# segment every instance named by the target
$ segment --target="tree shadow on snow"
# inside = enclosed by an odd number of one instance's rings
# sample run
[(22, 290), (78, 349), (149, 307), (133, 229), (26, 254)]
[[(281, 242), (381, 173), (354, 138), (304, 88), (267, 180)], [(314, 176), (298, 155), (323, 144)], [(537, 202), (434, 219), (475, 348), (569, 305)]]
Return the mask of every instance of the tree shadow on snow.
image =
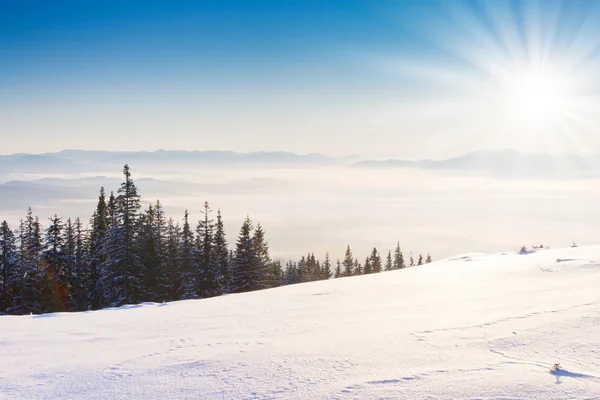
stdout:
[(580, 379), (590, 379), (595, 380), (600, 379), (600, 378), (596, 376), (578, 373), (572, 372), (561, 368), (561, 369), (554, 371), (550, 371), (550, 374), (556, 377), (556, 384), (562, 384), (560, 378), (564, 377)]

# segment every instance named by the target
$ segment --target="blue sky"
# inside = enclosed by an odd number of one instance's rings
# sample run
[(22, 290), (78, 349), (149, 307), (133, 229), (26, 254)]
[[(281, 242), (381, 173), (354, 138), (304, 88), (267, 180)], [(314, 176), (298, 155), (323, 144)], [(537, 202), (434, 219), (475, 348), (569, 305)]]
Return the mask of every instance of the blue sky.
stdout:
[[(70, 148), (125, 150), (186, 149), (281, 150), (339, 155), (359, 153), (371, 157), (442, 157), (479, 148), (510, 147), (529, 149), (552, 132), (547, 151), (597, 149), (594, 114), (598, 87), (594, 77), (599, 51), (600, 15), (595, 1), (350, 1), (151, 1), (25, 1), (0, 1), (0, 134), (4, 144), (1, 153), (51, 151)], [(494, 94), (516, 85), (504, 84), (508, 76), (534, 91), (562, 100), (530, 108), (537, 121), (527, 115), (516, 122), (497, 111), (505, 104)], [(551, 124), (545, 120), (562, 110), (569, 117)], [(537, 104), (542, 95), (517, 93), (516, 98), (530, 98)]]

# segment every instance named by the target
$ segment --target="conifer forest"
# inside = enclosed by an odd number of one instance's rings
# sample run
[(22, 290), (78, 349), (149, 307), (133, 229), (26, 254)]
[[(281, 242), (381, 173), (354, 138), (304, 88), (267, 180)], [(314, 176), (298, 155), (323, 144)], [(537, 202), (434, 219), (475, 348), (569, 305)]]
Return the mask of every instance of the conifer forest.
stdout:
[(245, 217), (235, 243), (228, 243), (222, 213), (204, 202), (200, 221), (190, 221), (187, 210), (180, 222), (166, 215), (159, 200), (143, 209), (141, 196), (133, 180), (129, 167), (125, 165), (123, 171), (124, 179), (117, 193), (107, 193), (101, 187), (96, 207), (88, 223), (56, 215), (44, 226), (30, 208), (17, 227), (12, 227), (4, 220), (0, 226), (0, 314), (22, 315), (56, 312), (94, 310), (131, 304), (206, 298), (225, 294), (246, 292), (299, 283), (395, 270), (431, 262), (431, 255), (413, 257), (412, 252), (406, 259), (398, 243), (393, 251), (381, 254), (376, 248), (361, 262), (347, 245), (343, 258), (334, 262), (327, 253), (322, 260), (309, 252), (298, 260), (279, 260), (271, 258), (266, 233), (261, 224)]

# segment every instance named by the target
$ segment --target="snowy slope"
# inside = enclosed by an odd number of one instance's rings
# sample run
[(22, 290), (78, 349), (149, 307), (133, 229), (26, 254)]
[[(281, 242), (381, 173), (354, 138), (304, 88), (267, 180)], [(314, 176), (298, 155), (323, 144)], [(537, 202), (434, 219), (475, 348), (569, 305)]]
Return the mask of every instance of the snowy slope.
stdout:
[[(111, 399), (132, 398), (155, 399), (449, 399), (600, 399), (600, 246), (559, 250), (544, 250), (534, 254), (474, 255), (459, 257), (408, 270), (298, 285), (253, 293), (204, 300), (134, 306), (86, 313), (15, 317), (0, 317), (0, 399)], [(564, 370), (555, 375), (548, 373), (553, 363), (560, 363)]]

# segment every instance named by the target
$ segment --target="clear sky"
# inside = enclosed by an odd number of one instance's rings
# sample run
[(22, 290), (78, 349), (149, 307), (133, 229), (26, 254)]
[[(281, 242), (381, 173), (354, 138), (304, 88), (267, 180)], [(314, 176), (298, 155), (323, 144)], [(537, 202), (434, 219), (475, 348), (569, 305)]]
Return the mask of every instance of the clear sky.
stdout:
[(0, 1), (0, 153), (57, 151), (66, 148), (122, 150), (191, 149), (272, 150), (378, 157), (445, 157), (480, 148), (515, 148), (528, 151), (575, 152), (600, 152), (600, 2), (589, 0), (549, 1), (466, 1), (246, 0), (180, 1), (176, 0), (30, 1)]

